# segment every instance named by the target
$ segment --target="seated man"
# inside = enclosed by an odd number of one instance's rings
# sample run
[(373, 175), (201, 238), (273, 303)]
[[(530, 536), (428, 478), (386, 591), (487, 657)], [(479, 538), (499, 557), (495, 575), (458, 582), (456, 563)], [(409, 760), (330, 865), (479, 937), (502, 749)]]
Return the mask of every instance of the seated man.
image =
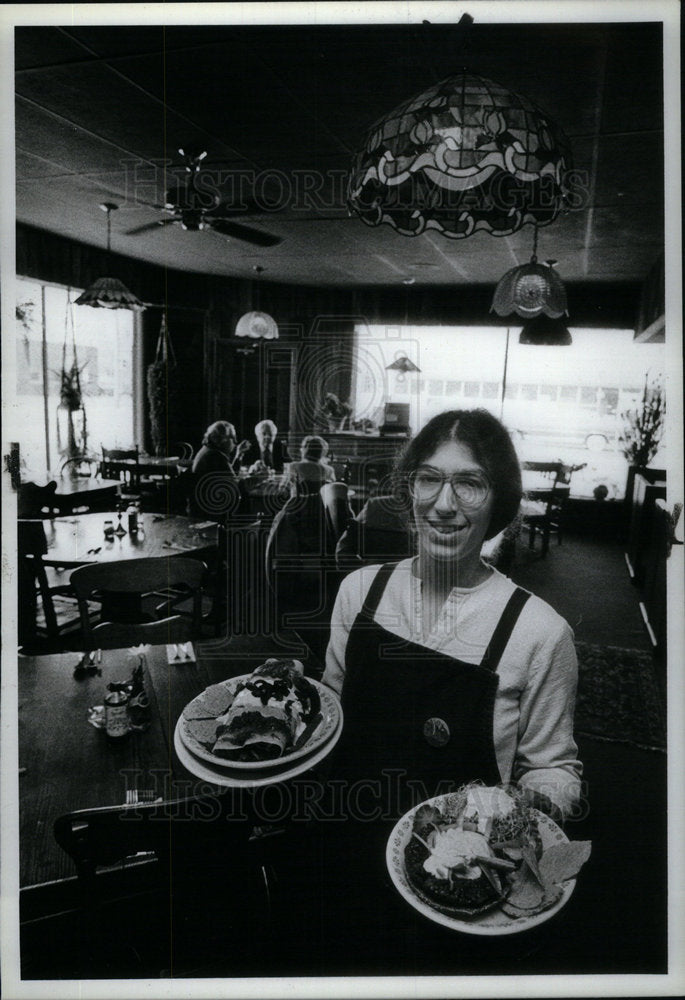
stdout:
[(290, 457), (287, 447), (283, 442), (277, 439), (278, 430), (274, 422), (266, 418), (255, 425), (255, 432), (256, 440), (240, 457), (241, 464), (246, 465), (254, 472), (273, 468), (276, 473), (282, 473), (284, 462), (290, 462)]
[(301, 442), (301, 460), (290, 464), (288, 481), (291, 488), (301, 493), (310, 492), (316, 492), (326, 483), (335, 481), (335, 473), (333, 468), (327, 463), (326, 458), (329, 449), (326, 441), (318, 435), (308, 435)]

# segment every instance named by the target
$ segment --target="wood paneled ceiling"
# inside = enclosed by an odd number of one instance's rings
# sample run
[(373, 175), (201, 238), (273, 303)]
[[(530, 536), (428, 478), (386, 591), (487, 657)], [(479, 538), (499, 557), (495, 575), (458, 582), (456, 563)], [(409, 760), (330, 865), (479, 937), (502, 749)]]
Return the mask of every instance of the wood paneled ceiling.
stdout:
[[(349, 286), (394, 285), (413, 278), (416, 284), (483, 284), (496, 282), (506, 270), (529, 259), (533, 240), (530, 227), (506, 239), (482, 233), (455, 242), (434, 232), (410, 239), (385, 226), (371, 229), (345, 211), (345, 177), (351, 158), (371, 123), (405, 99), (466, 66), (527, 96), (557, 120), (571, 140), (575, 167), (588, 175), (583, 204), (540, 231), (539, 258), (555, 258), (565, 282), (642, 281), (664, 246), (662, 35), (660, 23), (590, 24), (480, 24), (475, 21), (462, 59), (456, 28), (420, 24), (344, 26), (18, 27), (15, 31), (16, 107), (16, 220), (100, 247), (106, 243), (106, 223), (98, 203), (109, 200), (122, 206), (112, 216), (112, 251), (174, 269), (246, 277), (262, 266), (264, 280)], [(206, 149), (201, 176), (226, 199), (251, 190), (258, 204), (275, 209), (255, 213), (253, 205), (238, 221), (282, 237), (280, 245), (263, 249), (209, 230), (192, 232), (175, 225), (158, 226), (133, 236), (127, 232), (160, 219), (164, 193), (180, 175), (178, 146)]]

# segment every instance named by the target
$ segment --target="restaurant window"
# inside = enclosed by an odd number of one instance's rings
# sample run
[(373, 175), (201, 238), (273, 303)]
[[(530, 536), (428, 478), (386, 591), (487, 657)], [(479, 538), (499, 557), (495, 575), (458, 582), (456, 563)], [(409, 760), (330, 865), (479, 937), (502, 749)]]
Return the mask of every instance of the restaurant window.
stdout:
[[(502, 420), (514, 434), (520, 459), (528, 461), (564, 460), (567, 464), (585, 466), (572, 476), (571, 496), (592, 498), (597, 485), (606, 485), (610, 499), (620, 499), (624, 492), (628, 466), (621, 449), (622, 413), (639, 404), (645, 380), (665, 371), (665, 345), (635, 342), (632, 329), (571, 328), (572, 344), (564, 347), (518, 344), (521, 327), (389, 326), (378, 324), (358, 329), (356, 349), (369, 356), (367, 365), (359, 364), (358, 370), (378, 372), (374, 398), (364, 392), (364, 380), (354, 373), (351, 397), (355, 420), (368, 416), (373, 422), (378, 399), (390, 403), (398, 392), (387, 366), (403, 354), (421, 370), (408, 378), (401, 400), (410, 404), (410, 426), (415, 434), (431, 417), (447, 408), (483, 407)], [(432, 384), (444, 379), (445, 395), (433, 393)], [(665, 463), (664, 455), (656, 455), (654, 464)]]
[(23, 465), (26, 471), (58, 470), (64, 457), (65, 440), (60, 407), (63, 368), (68, 372), (72, 366), (75, 348), (84, 414), (85, 452), (98, 457), (101, 447), (130, 447), (137, 442), (136, 419), (139, 409), (137, 398), (135, 314), (128, 310), (95, 309), (73, 305), (81, 290), (17, 277), (16, 326), (16, 392), (13, 417)]

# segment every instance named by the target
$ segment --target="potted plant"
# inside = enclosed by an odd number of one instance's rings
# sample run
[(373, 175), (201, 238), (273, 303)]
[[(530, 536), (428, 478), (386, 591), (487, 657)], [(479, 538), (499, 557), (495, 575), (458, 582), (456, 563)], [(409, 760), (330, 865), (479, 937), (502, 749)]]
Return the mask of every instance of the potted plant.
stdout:
[(650, 382), (646, 377), (640, 404), (634, 409), (628, 410), (621, 414), (624, 424), (623, 433), (618, 437), (623, 453), (628, 462), (628, 470), (625, 498), (626, 519), (629, 519), (633, 496), (634, 479), (638, 472), (644, 473), (657, 453), (663, 435), (665, 416), (665, 392), (659, 376)]
[(329, 432), (332, 433), (343, 430), (348, 422), (352, 412), (352, 408), (349, 402), (342, 402), (336, 394), (332, 392), (326, 392), (321, 405), (321, 412), (327, 423)]

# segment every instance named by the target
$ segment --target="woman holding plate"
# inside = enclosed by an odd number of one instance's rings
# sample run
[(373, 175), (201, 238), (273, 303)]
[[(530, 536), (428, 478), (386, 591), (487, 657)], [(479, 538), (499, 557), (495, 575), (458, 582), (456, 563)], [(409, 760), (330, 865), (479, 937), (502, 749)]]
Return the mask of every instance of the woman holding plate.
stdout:
[(481, 558), (483, 543), (501, 533), (517, 516), (522, 493), (520, 466), (507, 430), (485, 410), (454, 410), (435, 416), (410, 443), (396, 470), (396, 503), (408, 509), (419, 553), (398, 563), (360, 568), (343, 579), (333, 611), (324, 682), (341, 695), (345, 724), (333, 777), (345, 777), (357, 791), (353, 807), (365, 814), (376, 802), (389, 818), (433, 795), (479, 779), (488, 785), (518, 781), (532, 802), (558, 818), (569, 814), (579, 799), (581, 768), (572, 731), (578, 666), (570, 627), (549, 605), (520, 588)]

